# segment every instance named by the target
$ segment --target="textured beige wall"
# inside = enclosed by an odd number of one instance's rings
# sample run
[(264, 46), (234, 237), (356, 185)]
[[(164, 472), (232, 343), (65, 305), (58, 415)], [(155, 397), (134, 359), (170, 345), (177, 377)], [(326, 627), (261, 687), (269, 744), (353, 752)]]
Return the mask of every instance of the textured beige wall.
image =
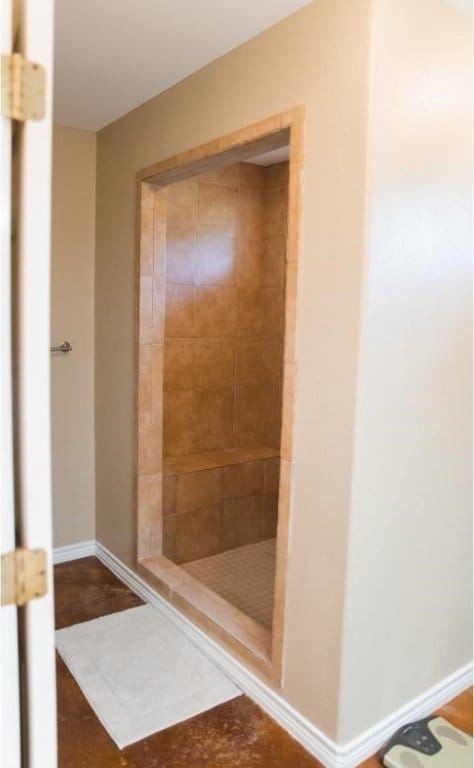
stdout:
[(135, 547), (133, 513), (134, 417), (134, 307), (136, 172), (145, 166), (299, 104), (306, 107), (306, 128), (301, 262), (298, 319), (295, 446), (295, 473), (293, 486), (283, 681), (283, 695), (330, 736), (336, 732), (343, 587), (350, 492), (360, 285), (363, 261), (366, 113), (368, 100), (369, 0), (319, 0), (102, 130), (98, 135), (96, 315), (97, 538), (128, 563), (133, 563)]
[(56, 345), (67, 339), (73, 346), (73, 351), (66, 356), (51, 355), (52, 413), (52, 468), (53, 490), (54, 547), (62, 546), (93, 539), (95, 535), (94, 407), (94, 277), (96, 134), (55, 125), (53, 139), (52, 259), (52, 292), (51, 305), (52, 315), (51, 344)]
[(472, 605), (471, 310), (471, 83), (471, 20), (440, 0), (375, 0), (373, 21), (374, 49), (370, 163), (368, 257), (365, 279), (353, 496), (346, 599), (342, 682), (338, 736), (342, 742), (350, 739), (467, 663), (472, 657), (471, 621)]

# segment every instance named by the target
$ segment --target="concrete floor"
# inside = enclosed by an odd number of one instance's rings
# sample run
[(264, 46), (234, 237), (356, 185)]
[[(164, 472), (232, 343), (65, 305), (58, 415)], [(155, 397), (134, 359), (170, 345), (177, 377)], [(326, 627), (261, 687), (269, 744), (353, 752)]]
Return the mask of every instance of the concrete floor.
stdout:
[[(96, 717), (62, 660), (57, 656), (59, 768), (194, 768), (322, 768), (320, 764), (245, 695), (233, 700), (121, 750), (116, 747)], [(93, 557), (55, 566), (56, 626), (60, 628), (139, 605), (143, 602)], [(472, 733), (472, 688), (456, 698), (440, 711), (453, 725)], [(373, 756), (359, 768), (376, 768), (380, 765), (377, 758)]]
[[(286, 768), (321, 768), (320, 764), (246, 696), (242, 696), (121, 750), (112, 741), (93, 712), (62, 660), (57, 656), (59, 768)], [(55, 566), (56, 626), (60, 628), (139, 605), (143, 602), (105, 568), (96, 558), (92, 557)]]

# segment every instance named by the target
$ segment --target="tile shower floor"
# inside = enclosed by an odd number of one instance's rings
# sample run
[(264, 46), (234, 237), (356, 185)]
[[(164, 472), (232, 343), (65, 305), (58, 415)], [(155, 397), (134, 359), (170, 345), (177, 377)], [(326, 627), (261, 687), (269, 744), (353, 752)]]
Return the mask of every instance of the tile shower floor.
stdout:
[(271, 629), (272, 618), (276, 552), (276, 539), (273, 538), (227, 551), (181, 565), (187, 572), (266, 628)]

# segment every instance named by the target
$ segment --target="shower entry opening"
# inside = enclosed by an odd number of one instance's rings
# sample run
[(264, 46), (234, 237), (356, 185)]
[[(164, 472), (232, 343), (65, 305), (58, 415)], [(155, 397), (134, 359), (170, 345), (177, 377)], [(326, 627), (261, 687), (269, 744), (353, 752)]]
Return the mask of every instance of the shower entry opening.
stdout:
[(293, 397), (295, 379), (296, 275), (298, 256), (303, 114), (300, 107), (144, 169), (139, 175), (137, 281), (137, 446), (136, 497), (137, 557), (139, 571), (163, 596), (201, 628), (277, 684), (281, 678), (292, 465)]

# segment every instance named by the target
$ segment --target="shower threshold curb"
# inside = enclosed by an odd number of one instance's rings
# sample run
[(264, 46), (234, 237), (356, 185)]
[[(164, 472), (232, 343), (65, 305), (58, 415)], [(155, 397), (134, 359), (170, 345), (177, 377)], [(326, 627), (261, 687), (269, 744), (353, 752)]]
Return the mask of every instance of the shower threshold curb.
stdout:
[(163, 555), (141, 560), (137, 565), (138, 572), (155, 589), (176, 608), (208, 634), (244, 660), (269, 681), (272, 676), (271, 653), (271, 631), (260, 624), (195, 578)]

